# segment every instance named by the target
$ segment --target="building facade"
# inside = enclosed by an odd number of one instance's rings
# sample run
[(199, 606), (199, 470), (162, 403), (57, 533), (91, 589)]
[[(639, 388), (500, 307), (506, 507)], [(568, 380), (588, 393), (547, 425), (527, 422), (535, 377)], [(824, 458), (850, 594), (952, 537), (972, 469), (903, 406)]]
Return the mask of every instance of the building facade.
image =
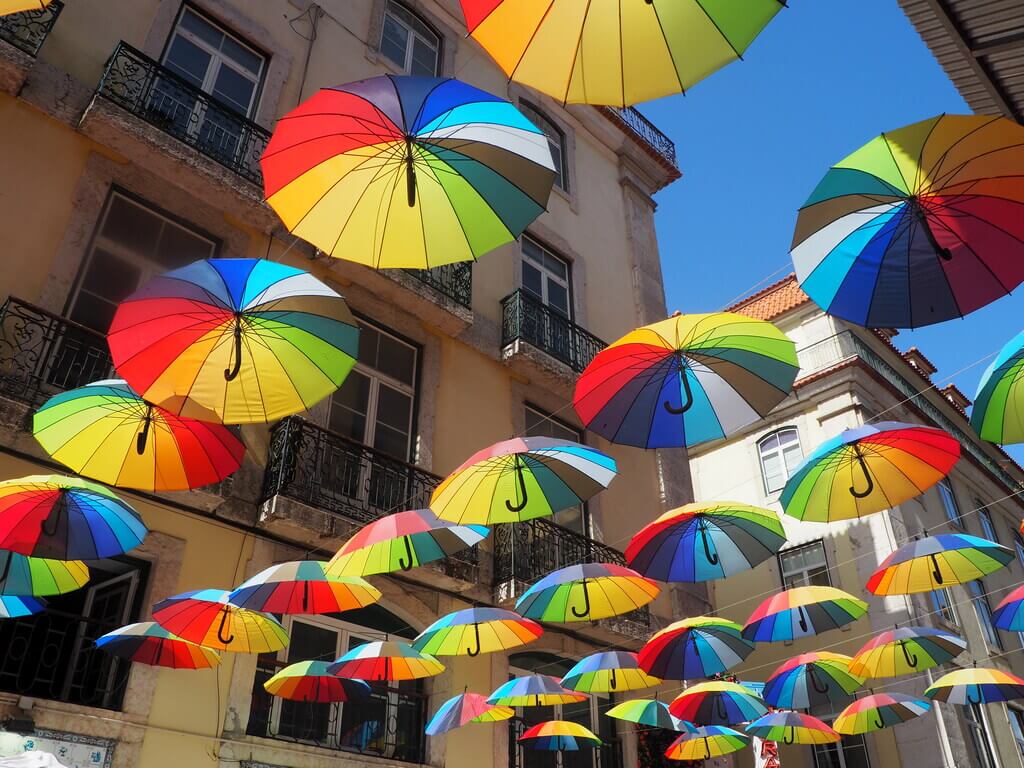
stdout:
[[(241, 471), (217, 486), (182, 494), (122, 494), (139, 510), (152, 533), (131, 555), (94, 564), (87, 588), (57, 599), (40, 616), (0, 623), (0, 754), (36, 741), (85, 766), (291, 766), (364, 765), (505, 766), (636, 766), (637, 736), (600, 714), (612, 701), (598, 697), (577, 706), (523, 713), (509, 725), (477, 726), (429, 740), (422, 732), (427, 717), (447, 698), (466, 689), (486, 693), (520, 670), (558, 674), (580, 657), (607, 647), (633, 648), (671, 616), (706, 612), (699, 591), (666, 591), (648, 610), (613, 621), (551, 628), (520, 654), (458, 657), (439, 678), (376, 689), (369, 705), (298, 706), (266, 696), (261, 683), (287, 662), (336, 655), (368, 639), (412, 637), (437, 617), (472, 604), (508, 604), (528, 584), (557, 567), (590, 560), (622, 562), (621, 550), (635, 528), (691, 498), (685, 452), (618, 449), (581, 430), (570, 404), (575, 377), (608, 340), (666, 315), (651, 196), (680, 176), (672, 143), (637, 112), (561, 105), (510, 83), (466, 34), (457, 0), (272, 0), (256, 3), (239, 0), (55, 0), (45, 11), (0, 18), (0, 214), (6, 235), (0, 316), (0, 478), (59, 472), (31, 437), (31, 414), (49, 395), (112, 375), (104, 333), (118, 302), (154, 274), (211, 256), (271, 258), (308, 270), (343, 293), (362, 325), (359, 362), (342, 389), (307, 413), (241, 431), (249, 453)], [(264, 202), (258, 161), (276, 119), (320, 88), (388, 72), (456, 76), (517, 103), (547, 133), (559, 173), (548, 209), (521, 240), (471, 264), (422, 271), (376, 271), (324, 257), (290, 236)], [(593, 502), (550, 519), (496, 528), (479, 551), (393, 577), (373, 578), (385, 597), (378, 606), (334, 617), (285, 617), (292, 644), (278, 655), (227, 655), (218, 671), (173, 672), (120, 662), (94, 649), (94, 638), (123, 624), (149, 618), (152, 603), (189, 589), (231, 587), (275, 562), (330, 555), (358, 527), (396, 509), (424, 507), (439, 479), (475, 450), (515, 434), (576, 438), (614, 455), (621, 476)], [(585, 722), (607, 740), (604, 749), (563, 758), (520, 752), (513, 739), (530, 721), (556, 715)]]

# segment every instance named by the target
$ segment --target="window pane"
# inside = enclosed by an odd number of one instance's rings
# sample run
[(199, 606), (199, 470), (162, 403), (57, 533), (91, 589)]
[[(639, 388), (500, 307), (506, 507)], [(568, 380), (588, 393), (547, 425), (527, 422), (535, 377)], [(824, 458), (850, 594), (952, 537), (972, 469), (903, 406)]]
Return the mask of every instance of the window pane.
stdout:
[(168, 69), (180, 76), (196, 87), (201, 87), (205, 79), (211, 60), (211, 56), (193, 43), (178, 35), (172, 42), (164, 62)]
[(795, 586), (831, 586), (823, 543), (819, 541), (787, 551), (779, 553), (779, 559), (783, 583), (786, 588), (791, 588)]
[(213, 90), (213, 95), (235, 109), (243, 115), (248, 115), (255, 89), (255, 82), (245, 77), (227, 65), (221, 65)]
[(142, 253), (150, 253), (156, 248), (161, 232), (163, 220), (151, 211), (119, 195), (113, 195), (110, 200), (109, 209), (98, 239), (111, 240), (126, 249)]
[(549, 279), (548, 280), (548, 306), (567, 317), (569, 316), (568, 292), (565, 287)]
[(222, 44), (221, 49), (225, 56), (245, 70), (253, 74), (254, 76), (258, 76), (261, 70), (263, 58), (240, 44), (232, 38), (225, 36)]
[(984, 534), (987, 539), (998, 543), (998, 539), (990, 512), (986, 509), (982, 509), (983, 506), (979, 499), (975, 499), (975, 505), (979, 510), (979, 517)]
[(370, 379), (358, 371), (352, 371), (346, 379), (342, 386), (332, 397), (328, 425), (330, 430), (359, 442), (364, 442), (366, 438), (366, 417), (369, 399)]
[(220, 47), (223, 38), (223, 34), (207, 21), (196, 14), (186, 10), (181, 17), (180, 26), (192, 33), (215, 49)]
[(377, 419), (374, 438), (374, 447), (390, 455), (406, 460), (409, 452), (409, 426), (412, 404), (412, 398), (381, 383), (378, 390)]
[(437, 50), (421, 38), (415, 37), (413, 43), (412, 63), (411, 65), (410, 74), (414, 75), (433, 76), (437, 74)]
[(539, 301), (543, 301), (543, 277), (541, 272), (534, 266), (524, 261), (522, 267), (522, 276), (523, 288)]
[(378, 334), (379, 340), (377, 361), (374, 367), (382, 373), (398, 381), (410, 385), (414, 384), (415, 372), (415, 350), (390, 336), (383, 334)]
[(83, 280), (82, 289), (92, 294), (106, 298), (114, 302), (121, 302), (138, 287), (141, 275), (140, 270), (132, 264), (101, 248), (97, 248), (93, 253), (89, 269)]
[(409, 31), (397, 21), (389, 12), (384, 19), (381, 44), (381, 53), (401, 68), (405, 69), (407, 51), (409, 40)]
[(162, 231), (154, 256), (154, 260), (167, 269), (174, 269), (204, 258), (211, 258), (214, 254), (214, 248), (212, 243), (199, 237), (183, 228), (167, 222)]
[(559, 421), (529, 407), (525, 407), (525, 435), (531, 437), (538, 436), (549, 437), (577, 442), (582, 440), (582, 433)]

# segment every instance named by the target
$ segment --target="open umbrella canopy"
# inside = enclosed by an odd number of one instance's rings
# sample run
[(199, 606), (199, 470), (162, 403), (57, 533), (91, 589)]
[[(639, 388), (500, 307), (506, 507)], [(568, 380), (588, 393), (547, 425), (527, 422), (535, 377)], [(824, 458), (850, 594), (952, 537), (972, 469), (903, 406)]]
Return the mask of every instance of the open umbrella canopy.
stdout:
[(1013, 590), (1003, 598), (993, 613), (993, 622), (996, 627), (1009, 631), (1024, 631), (1024, 585)]
[(776, 708), (806, 710), (817, 706), (847, 699), (863, 684), (865, 679), (850, 673), (851, 656), (822, 651), (798, 655), (788, 660), (778, 667), (766, 682), (762, 697), (768, 704)]
[(797, 744), (822, 744), (838, 742), (842, 737), (826, 723), (810, 715), (787, 711), (782, 711), (764, 715), (744, 728), (747, 733), (766, 741), (773, 741), (788, 745)]
[(659, 700), (651, 699), (631, 699), (623, 702), (606, 711), (606, 715), (613, 718), (641, 725), (670, 730), (690, 732), (693, 728), (692, 724), (674, 717), (669, 711), (667, 704)]
[(203, 419), (211, 410), (226, 424), (270, 422), (308, 409), (336, 390), (344, 381), (355, 362), (358, 349), (358, 325), (341, 296), (312, 275), (286, 265), (258, 259), (231, 258), (201, 260), (151, 279), (119, 305), (108, 332), (109, 347), (117, 371), (142, 398), (183, 416)]
[(925, 695), (937, 701), (963, 705), (970, 704), (988, 704), (1024, 698), (1024, 679), (998, 669), (970, 667), (951, 672), (938, 679), (925, 691)]
[(854, 656), (849, 668), (851, 674), (865, 678), (892, 677), (919, 672), (948, 662), (967, 649), (966, 641), (954, 634), (938, 628), (909, 626), (881, 632), (867, 641)]
[(392, 641), (372, 641), (352, 648), (329, 666), (328, 673), (344, 677), (372, 681), (397, 681), (417, 679), (437, 675), (444, 671), (445, 666), (431, 655), (418, 651), (409, 643)]
[(440, 519), (462, 524), (483, 524), (518, 522), (544, 516), (581, 504), (608, 486), (617, 473), (616, 461), (599, 451), (574, 442), (545, 437), (526, 437), (502, 441), (474, 454), (442, 481), (432, 494), (430, 507)]
[(931, 591), (979, 579), (1009, 564), (1015, 558), (1012, 551), (995, 542), (964, 534), (940, 534), (910, 541), (886, 557), (867, 582), (866, 589), (876, 595), (902, 595)]
[(742, 636), (742, 627), (738, 624), (721, 618), (700, 616), (680, 620), (655, 633), (640, 650), (638, 656), (640, 667), (650, 674), (666, 679), (681, 680), (708, 678), (725, 671), (741, 663), (754, 649), (754, 644)]
[(545, 208), (556, 174), (547, 137), (510, 103), (455, 79), (388, 75), (323, 89), (280, 119), (261, 159), (267, 201), (290, 231), (330, 255), (379, 268), (431, 268), (448, 263), (473, 260), (499, 246), (514, 241)]
[(46, 607), (44, 602), (35, 598), (26, 596), (0, 595), (0, 619), (19, 618), (37, 613), (41, 611)]
[(439, 560), (481, 542), (490, 533), (488, 528), (476, 525), (458, 525), (438, 519), (429, 508), (399, 512), (385, 516), (366, 525), (354, 534), (339, 550), (330, 561), (328, 572), (332, 574), (362, 576), (410, 570), (414, 567)]
[(586, 694), (569, 690), (563, 687), (557, 678), (542, 674), (536, 674), (511, 679), (494, 690), (487, 700), (489, 704), (516, 707), (550, 706), (583, 701), (588, 698)]
[(516, 711), (511, 707), (489, 704), (485, 696), (468, 692), (451, 698), (444, 702), (428, 723), (425, 730), (426, 735), (436, 736), (471, 723), (486, 723), (503, 721), (513, 717)]
[(204, 647), (175, 636), (155, 622), (141, 622), (127, 625), (106, 633), (96, 640), (97, 647), (112, 655), (147, 665), (178, 669), (202, 669), (215, 667), (221, 663), (221, 655), (215, 650)]
[(741, 11), (733, 6), (696, 0), (653, 0), (649, 3), (580, 3), (562, 0), (537, 5), (507, 0), (461, 0), (468, 30), (511, 79), (551, 96), (558, 102), (624, 106), (682, 92), (729, 63), (741, 58), (758, 34), (784, 6), (777, 0), (746, 0)]
[(44, 10), (53, 0), (0, 0), (0, 17), (12, 14)]
[(792, 248), (793, 263), (803, 290), (828, 313), (862, 326), (877, 328), (912, 328), (961, 317), (1011, 292), (1024, 278), (1024, 193), (1018, 180), (1024, 173), (1024, 127), (1008, 119), (984, 115), (942, 115), (883, 134), (832, 167), (800, 211)]
[(833, 725), (834, 730), (843, 735), (854, 735), (867, 733), (902, 723), (925, 714), (930, 710), (932, 705), (928, 701), (897, 692), (870, 695), (856, 700), (846, 707), (835, 719)]
[(122, 379), (101, 381), (60, 393), (49, 399), (33, 416), (33, 431), (36, 439), (51, 456), (79, 474), (114, 486), (152, 491), (188, 490), (220, 482), (238, 469), (245, 454), (244, 444), (227, 428), (215, 423), (217, 416), (210, 410), (205, 421), (182, 417), (142, 399)]
[(634, 611), (652, 601), (660, 593), (660, 588), (651, 580), (628, 568), (610, 563), (586, 563), (567, 567), (553, 572), (531, 585), (517, 600), (515, 608), (522, 615), (536, 620), (561, 623), (596, 620)]
[(743, 637), (754, 642), (790, 641), (799, 638), (817, 634), (849, 624), (865, 615), (868, 607), (866, 603), (837, 588), (818, 586), (804, 586), (788, 589), (768, 598), (752, 613), (742, 631)]
[(919, 495), (946, 476), (960, 456), (960, 444), (949, 434), (936, 428), (893, 422), (881, 422), (848, 430), (818, 446), (802, 463), (788, 480), (780, 498), (785, 513), (800, 520), (815, 522), (826, 522), (856, 518), (887, 509)]
[(539, 624), (512, 611), (489, 607), (476, 607), (453, 612), (442, 617), (422, 631), (411, 644), (417, 650), (437, 656), (450, 656), (465, 655), (474, 657), (482, 653), (489, 653), (517, 647), (534, 641), (544, 633)]
[(670, 703), (669, 708), (671, 714), (675, 717), (698, 725), (731, 725), (750, 721), (763, 715), (768, 711), (762, 699), (749, 689), (739, 684), (725, 681), (710, 681), (688, 687)]
[(327, 563), (320, 561), (292, 561), (269, 567), (246, 581), (229, 594), (229, 601), (240, 608), (277, 614), (332, 614), (365, 607), (381, 600), (381, 592), (359, 576), (333, 576), (326, 572)]
[(314, 660), (294, 663), (278, 671), (264, 683), (264, 689), (272, 695), (292, 701), (326, 703), (351, 701), (366, 698), (371, 692), (370, 686), (362, 680), (344, 678), (331, 674), (328, 670), (329, 662)]
[(585, 657), (575, 664), (561, 680), (561, 684), (568, 689), (586, 693), (612, 693), (649, 688), (659, 684), (661, 679), (649, 675), (639, 668), (636, 653), (620, 651), (609, 651), (596, 653)]
[(732, 313), (678, 315), (634, 330), (598, 353), (577, 381), (573, 406), (587, 428), (613, 442), (644, 448), (692, 446), (729, 435), (765, 416), (788, 395), (799, 369), (794, 343), (768, 322)]
[(746, 746), (750, 741), (750, 737), (724, 726), (709, 725), (699, 727), (690, 733), (685, 733), (676, 739), (665, 752), (665, 757), (671, 760), (703, 761), (735, 752)]
[(982, 375), (970, 416), (971, 424), (982, 439), (1001, 444), (1014, 444), (1024, 442), (1024, 387), (1021, 382), (1024, 365), (1024, 331), (1007, 343)]
[(166, 599), (153, 606), (153, 616), (158, 624), (176, 636), (209, 648), (242, 653), (271, 653), (282, 649), (289, 643), (289, 637), (279, 622), (269, 615), (237, 607), (229, 602), (229, 593), (223, 590), (205, 589), (183, 593)]
[(554, 720), (540, 723), (531, 727), (519, 737), (518, 741), (531, 749), (553, 751), (575, 751), (585, 747), (592, 747), (601, 746), (602, 742), (595, 734), (582, 725), (569, 721)]
[(625, 551), (626, 563), (645, 576), (667, 582), (700, 582), (727, 577), (753, 567), (778, 552), (787, 539), (781, 524), (774, 511), (732, 502), (717, 502), (712, 504), (692, 503), (665, 513), (634, 535)]
[(89, 570), (85, 563), (80, 561), (68, 561), (29, 557), (5, 550), (0, 551), (0, 596), (12, 596), (35, 597), (60, 595), (79, 589), (89, 581), (90, 575)]
[(105, 487), (82, 479), (56, 475), (36, 475), (0, 482), (0, 548), (28, 556), (64, 560), (94, 560), (121, 555), (141, 544), (148, 531), (139, 514)]

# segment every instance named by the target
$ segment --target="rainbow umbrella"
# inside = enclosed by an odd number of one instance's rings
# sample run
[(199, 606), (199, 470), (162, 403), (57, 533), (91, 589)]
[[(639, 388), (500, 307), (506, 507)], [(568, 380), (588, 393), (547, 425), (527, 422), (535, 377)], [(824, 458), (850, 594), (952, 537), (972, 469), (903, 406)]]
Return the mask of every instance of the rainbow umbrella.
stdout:
[(854, 735), (867, 733), (902, 723), (925, 714), (931, 709), (932, 704), (924, 700), (900, 693), (895, 692), (870, 695), (856, 700), (844, 709), (834, 720), (833, 729), (841, 735)]
[(1024, 679), (998, 669), (970, 667), (951, 672), (938, 679), (925, 691), (925, 695), (937, 701), (963, 705), (972, 704), (989, 704), (1024, 698)]
[(108, 343), (116, 370), (143, 399), (186, 417), (206, 418), (211, 410), (225, 424), (270, 422), (308, 409), (336, 390), (343, 382), (357, 359), (359, 329), (342, 296), (306, 272), (267, 260), (232, 258), (202, 260), (153, 278), (119, 305), (108, 332)]
[(19, 618), (31, 615), (40, 612), (46, 607), (44, 602), (32, 597), (24, 596), (20, 596), (0, 595), (0, 619), (15, 618)]
[(965, 534), (940, 534), (911, 541), (889, 554), (868, 580), (866, 587), (874, 595), (903, 595), (931, 591), (979, 579), (1009, 564), (1014, 558), (1013, 552), (997, 543)]
[(240, 608), (277, 614), (333, 614), (365, 607), (381, 600), (381, 592), (363, 578), (351, 576), (334, 576), (326, 573), (327, 563), (320, 561), (293, 561), (272, 566), (247, 580), (229, 594), (229, 601)]
[(865, 678), (892, 677), (919, 672), (939, 665), (951, 660), (967, 649), (966, 641), (954, 634), (938, 628), (907, 626), (885, 631), (867, 641), (854, 656), (849, 668), (851, 674)]
[(765, 416), (788, 395), (799, 369), (794, 343), (769, 322), (731, 313), (678, 315), (631, 331), (598, 354), (577, 381), (573, 406), (587, 428), (613, 442), (644, 448), (691, 446), (730, 435)]
[(993, 622), (996, 627), (1009, 631), (1024, 631), (1024, 593), (1024, 585), (1013, 590), (1001, 601), (993, 613)]
[(208, 648), (241, 653), (273, 653), (288, 645), (289, 637), (279, 622), (269, 615), (237, 607), (229, 602), (229, 593), (222, 590), (204, 589), (183, 593), (166, 599), (153, 606), (153, 617), (160, 626), (176, 636)]
[(202, 669), (215, 667), (221, 663), (221, 656), (217, 651), (193, 643), (175, 636), (155, 622), (141, 622), (124, 626), (103, 635), (96, 640), (96, 646), (113, 655), (143, 664), (174, 669)]
[(749, 743), (750, 738), (732, 729), (722, 726), (710, 725), (696, 728), (692, 733), (686, 733), (677, 738), (665, 752), (665, 757), (671, 760), (679, 760), (702, 761), (732, 753), (741, 749)]
[(896, 422), (881, 422), (848, 430), (818, 446), (791, 475), (780, 497), (784, 512), (798, 519), (811, 522), (827, 522), (856, 518), (887, 509), (919, 495), (946, 476), (960, 456), (960, 445), (954, 437), (939, 429)]
[(207, 422), (218, 420), (211, 410), (204, 421), (178, 416), (137, 396), (122, 379), (97, 382), (58, 394), (48, 400), (33, 416), (33, 429), (35, 438), (49, 454), (75, 472), (101, 482), (120, 487), (154, 491), (188, 490), (220, 482), (238, 469), (245, 453), (244, 444), (224, 425)]
[(610, 651), (592, 654), (578, 661), (561, 680), (561, 684), (567, 689), (585, 693), (609, 692), (620, 692), (654, 687), (663, 681), (659, 678), (651, 676), (638, 667), (637, 654), (623, 651)]
[(970, 418), (971, 424), (982, 439), (1001, 444), (1012, 444), (1024, 442), (1024, 388), (1020, 384), (1022, 367), (1024, 363), (1024, 331), (1009, 341), (1002, 349), (981, 377)]
[(766, 741), (773, 741), (788, 745), (797, 744), (823, 744), (841, 741), (841, 736), (827, 724), (819, 719), (809, 715), (788, 711), (781, 711), (765, 715), (751, 723), (744, 729), (747, 733)]
[(690, 732), (693, 728), (692, 724), (678, 719), (671, 715), (666, 703), (653, 699), (633, 699), (621, 703), (606, 711), (606, 715), (613, 718), (641, 725), (670, 730)]
[(445, 666), (432, 656), (421, 652), (408, 643), (391, 641), (374, 641), (362, 644), (351, 649), (328, 667), (328, 672), (342, 677), (373, 681), (397, 681), (418, 679), (437, 675), (445, 670)]
[(796, 656), (781, 664), (767, 680), (762, 694), (766, 703), (776, 708), (808, 710), (812, 707), (846, 699), (863, 685), (864, 679), (850, 672), (851, 656), (821, 651)]
[(516, 711), (510, 707), (489, 704), (485, 696), (473, 693), (465, 693), (451, 698), (444, 702), (426, 726), (425, 733), (431, 736), (439, 735), (471, 723), (486, 723), (503, 721), (513, 717)]
[(556, 175), (547, 137), (510, 103), (455, 79), (387, 75), (323, 89), (280, 119), (261, 159), (267, 201), (290, 231), (330, 255), (379, 268), (431, 268), (448, 263), (473, 260), (499, 246), (514, 241), (545, 208)]
[(754, 644), (742, 637), (742, 628), (739, 624), (715, 617), (700, 616), (680, 620), (655, 633), (638, 652), (639, 666), (648, 673), (664, 679), (681, 680), (708, 678), (725, 671), (741, 663), (754, 649)]
[(433, 492), (429, 506), (439, 518), (462, 524), (476, 523), (481, 524), (517, 522), (544, 516), (581, 504), (608, 486), (617, 473), (616, 461), (599, 451), (573, 442), (544, 437), (526, 437), (502, 441), (474, 454), (448, 476)]
[(467, 655), (473, 658), (481, 653), (489, 653), (517, 647), (534, 641), (543, 634), (542, 626), (511, 611), (487, 606), (456, 611), (443, 616), (425, 629), (416, 637), (412, 644), (416, 650), (438, 656)]
[(487, 699), (488, 704), (517, 707), (550, 706), (578, 702), (587, 700), (587, 695), (564, 688), (556, 677), (540, 674), (535, 674), (511, 679), (497, 688)]
[(339, 677), (328, 672), (329, 662), (312, 660), (294, 663), (278, 671), (264, 683), (264, 689), (272, 695), (292, 701), (326, 703), (352, 701), (367, 697), (371, 689), (365, 681)]
[(68, 561), (29, 557), (8, 551), (0, 550), (0, 560), (4, 561), (0, 569), (0, 596), (12, 596), (35, 597), (60, 595), (79, 589), (89, 581), (90, 576), (89, 569), (83, 561)]
[(148, 531), (138, 513), (103, 486), (82, 479), (53, 475), (36, 475), (0, 482), (0, 548), (28, 556), (64, 560), (94, 560), (121, 555), (141, 544)]
[(517, 600), (515, 608), (522, 615), (539, 621), (560, 622), (595, 621), (635, 610), (652, 601), (660, 593), (660, 588), (651, 580), (628, 568), (610, 563), (586, 563), (567, 567), (553, 572), (531, 585)]
[(343, 575), (362, 576), (410, 570), (414, 567), (439, 560), (479, 543), (490, 533), (488, 528), (475, 525), (456, 525), (439, 519), (428, 508), (400, 512), (385, 516), (368, 524), (355, 533), (332, 558), (328, 567), (328, 573)]
[(625, 552), (627, 564), (648, 577), (667, 582), (699, 582), (728, 577), (756, 565), (775, 554), (787, 540), (778, 516), (773, 511), (734, 502), (717, 502), (712, 504), (692, 503), (665, 513), (634, 535)]
[(683, 92), (730, 62), (741, 58), (758, 34), (785, 5), (777, 0), (746, 0), (740, 13), (734, 6), (690, 0), (653, 0), (649, 3), (583, 3), (561, 0), (536, 5), (506, 0), (460, 0), (469, 32), (511, 79), (554, 97), (557, 102), (614, 105), (623, 106)]
[(595, 747), (603, 745), (601, 740), (586, 727), (570, 721), (554, 720), (540, 723), (529, 728), (517, 740), (532, 749), (561, 752), (578, 750), (585, 746)]
[(864, 616), (867, 611), (867, 604), (843, 591), (832, 587), (814, 586), (803, 586), (783, 591), (767, 599), (752, 613), (742, 631), (743, 638), (757, 642), (789, 641), (844, 626)]
[(669, 711), (674, 717), (700, 725), (731, 725), (746, 722), (766, 714), (768, 710), (762, 699), (749, 689), (739, 684), (725, 681), (708, 681), (687, 688), (669, 704)]

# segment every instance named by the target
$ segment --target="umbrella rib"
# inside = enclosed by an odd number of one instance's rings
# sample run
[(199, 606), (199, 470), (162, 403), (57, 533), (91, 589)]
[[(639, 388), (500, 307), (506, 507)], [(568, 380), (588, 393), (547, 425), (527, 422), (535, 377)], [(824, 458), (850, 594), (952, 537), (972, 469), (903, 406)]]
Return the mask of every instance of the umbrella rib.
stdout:
[(515, 79), (515, 75), (518, 69), (543, 25), (546, 21), (555, 3), (555, 0), (549, 0), (547, 7), (538, 22), (529, 39), (524, 46), (522, 52), (508, 76), (510, 81)]

